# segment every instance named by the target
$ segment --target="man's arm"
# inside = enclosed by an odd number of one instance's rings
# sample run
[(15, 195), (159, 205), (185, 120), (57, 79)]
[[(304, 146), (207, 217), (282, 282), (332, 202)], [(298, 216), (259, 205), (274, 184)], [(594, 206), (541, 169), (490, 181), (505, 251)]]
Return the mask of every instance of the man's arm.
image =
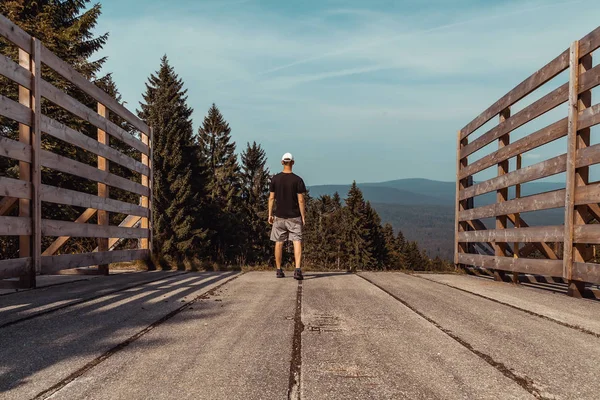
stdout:
[(305, 203), (304, 194), (302, 193), (298, 193), (298, 202), (302, 219), (303, 225), (305, 224)]
[(272, 213), (275, 200), (275, 194), (274, 192), (270, 192), (270, 195), (268, 203), (268, 220), (270, 224), (273, 224), (274, 220), (273, 213)]

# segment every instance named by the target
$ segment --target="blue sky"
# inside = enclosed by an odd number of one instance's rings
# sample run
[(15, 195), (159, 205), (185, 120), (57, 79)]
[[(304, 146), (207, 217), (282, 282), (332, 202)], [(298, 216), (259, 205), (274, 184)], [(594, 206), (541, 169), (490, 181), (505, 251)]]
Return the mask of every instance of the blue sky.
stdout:
[[(498, 98), (599, 24), (600, 2), (580, 1), (403, 0), (399, 1), (313, 0), (295, 1), (265, 0), (105, 0), (97, 32), (110, 32), (110, 40), (101, 55), (109, 57), (104, 72), (112, 72), (128, 108), (137, 108), (149, 74), (157, 70), (162, 54), (166, 54), (189, 91), (189, 104), (194, 110), (194, 124), (197, 129), (210, 105), (215, 102), (230, 124), (240, 152), (247, 142), (257, 141), (266, 149), (272, 171), (279, 170), (278, 160), (285, 151), (295, 153), (298, 171), (309, 185), (373, 181), (418, 177), (454, 181), (456, 132)], [(525, 164), (547, 157), (554, 149), (550, 146), (526, 157)], [(562, 116), (555, 113), (545, 116), (548, 123)], [(528, 126), (515, 135), (530, 133), (534, 126)]]

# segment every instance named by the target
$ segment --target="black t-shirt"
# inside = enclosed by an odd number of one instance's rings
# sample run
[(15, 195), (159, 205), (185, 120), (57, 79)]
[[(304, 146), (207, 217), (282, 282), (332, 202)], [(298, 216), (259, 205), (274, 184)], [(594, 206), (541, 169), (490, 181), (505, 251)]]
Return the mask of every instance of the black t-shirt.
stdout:
[(307, 192), (304, 182), (300, 177), (293, 173), (279, 173), (272, 178), (270, 185), (270, 192), (275, 193), (276, 207), (274, 215), (279, 218), (297, 218), (301, 216), (298, 200), (298, 194), (303, 194)]

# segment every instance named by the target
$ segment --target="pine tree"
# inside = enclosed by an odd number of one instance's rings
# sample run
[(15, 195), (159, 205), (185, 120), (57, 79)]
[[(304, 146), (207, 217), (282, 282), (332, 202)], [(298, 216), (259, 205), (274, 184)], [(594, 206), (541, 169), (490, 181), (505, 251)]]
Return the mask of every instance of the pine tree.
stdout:
[(154, 222), (154, 244), (156, 251), (169, 260), (180, 261), (184, 257), (194, 257), (201, 248), (205, 238), (205, 232), (200, 229), (197, 219), (199, 211), (200, 198), (199, 193), (194, 193), (193, 177), (198, 166), (193, 145), (193, 130), (191, 116), (193, 111), (187, 104), (187, 90), (183, 89), (184, 84), (169, 64), (168, 59), (164, 56), (157, 72), (149, 77), (141, 106), (140, 117), (154, 129), (154, 198), (153, 209), (155, 217)]
[(367, 202), (365, 209), (365, 228), (367, 232), (366, 242), (369, 244), (371, 256), (370, 263), (367, 267), (373, 269), (382, 269), (384, 266), (388, 257), (387, 249), (380, 218), (376, 211), (371, 206), (370, 202)]
[(199, 150), (206, 162), (209, 179), (207, 188), (213, 209), (212, 218), (209, 223), (214, 234), (212, 239), (213, 253), (216, 257), (217, 261), (229, 263), (239, 261), (239, 257), (243, 254), (244, 239), (242, 231), (239, 227), (239, 222), (243, 215), (241, 207), (241, 176), (240, 169), (235, 152), (236, 145), (231, 139), (231, 129), (214, 103), (209, 110), (199, 131), (198, 140)]
[(403, 249), (401, 243), (394, 235), (393, 228), (391, 224), (387, 223), (383, 228), (383, 234), (385, 242), (385, 246), (387, 251), (387, 257), (385, 263), (385, 267), (388, 269), (400, 269), (404, 268), (405, 262), (404, 258)]
[(326, 212), (324, 242), (327, 247), (327, 253), (328, 261), (335, 269), (340, 270), (347, 261), (347, 257), (344, 247), (344, 228), (346, 224), (344, 212), (341, 199), (337, 191), (332, 197)]
[(247, 225), (246, 232), (248, 235), (244, 251), (246, 260), (254, 263), (266, 259), (270, 248), (269, 243), (268, 207), (269, 189), (269, 171), (266, 165), (267, 160), (265, 151), (255, 142), (252, 145), (248, 142), (246, 150), (241, 154), (241, 167), (242, 197), (245, 207)]
[(367, 267), (373, 264), (372, 258), (371, 245), (368, 240), (368, 230), (366, 226), (366, 204), (361, 191), (354, 181), (346, 199), (346, 206), (344, 209), (344, 246), (347, 253), (347, 268), (353, 271), (359, 268)]
[[(0, 14), (5, 16), (28, 33), (42, 41), (46, 47), (89, 79), (93, 79), (99, 71), (106, 60), (105, 56), (95, 61), (88, 60), (106, 44), (109, 35), (106, 33), (96, 36), (94, 32), (98, 19), (101, 14), (101, 6), (98, 2), (86, 10), (90, 0), (65, 0), (61, 1), (51, 0), (26, 1), (20, 0), (5, 0), (0, 3)], [(0, 43), (0, 52), (6, 54), (5, 44)]]
[(405, 247), (405, 253), (404, 251), (406, 262), (406, 267), (410, 270), (423, 270), (423, 265), (422, 254), (419, 249), (417, 243), (413, 241), (408, 243)]

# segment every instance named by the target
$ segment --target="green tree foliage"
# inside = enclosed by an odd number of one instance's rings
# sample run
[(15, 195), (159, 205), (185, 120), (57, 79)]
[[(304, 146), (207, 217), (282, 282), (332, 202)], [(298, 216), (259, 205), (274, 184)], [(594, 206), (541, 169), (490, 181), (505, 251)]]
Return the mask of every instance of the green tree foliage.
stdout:
[(430, 260), (424, 251), (421, 251), (415, 242), (407, 243), (402, 232), (395, 233), (391, 224), (381, 225), (381, 219), (369, 203), (364, 201), (362, 193), (356, 184), (352, 184), (344, 205), (338, 193), (331, 196), (322, 196), (316, 199), (309, 198), (307, 202), (307, 222), (304, 235), (305, 265), (318, 269), (377, 270), (395, 270), (406, 269), (423, 271), (428, 270), (448, 270), (451, 266), (440, 259)]
[(198, 139), (199, 153), (206, 162), (209, 179), (207, 185), (208, 196), (211, 204), (211, 217), (208, 223), (213, 233), (211, 238), (212, 254), (216, 255), (216, 260), (224, 263), (243, 262), (244, 246), (246, 235), (239, 222), (244, 220), (244, 214), (241, 200), (242, 188), (241, 172), (236, 153), (236, 145), (231, 138), (231, 128), (214, 103), (208, 112), (199, 131)]
[(183, 258), (198, 256), (206, 237), (206, 231), (200, 228), (199, 218), (202, 192), (196, 192), (193, 177), (198, 173), (204, 176), (193, 141), (193, 130), (191, 116), (193, 111), (187, 104), (186, 89), (165, 55), (161, 60), (160, 69), (149, 77), (139, 115), (144, 121), (154, 129), (154, 202), (153, 206), (155, 227), (154, 236), (154, 248), (165, 258), (180, 262)]
[(262, 261), (268, 258), (270, 253), (270, 244), (268, 232), (269, 228), (267, 219), (268, 213), (269, 186), (270, 181), (269, 170), (266, 165), (267, 160), (265, 151), (255, 142), (252, 145), (248, 143), (246, 149), (241, 155), (241, 195), (243, 202), (245, 216), (246, 228), (245, 233), (247, 234), (246, 243), (244, 250), (244, 257), (247, 262), (254, 263)]
[(399, 269), (404, 268), (405, 264), (404, 242), (401, 238), (402, 233), (399, 231), (398, 238), (394, 236), (394, 231), (392, 225), (388, 223), (382, 228), (386, 251), (386, 257), (384, 265), (386, 269)]
[(346, 199), (346, 207), (344, 207), (344, 222), (343, 230), (345, 235), (344, 246), (348, 256), (347, 265), (347, 269), (354, 271), (355, 269), (363, 267), (368, 268), (372, 268), (375, 263), (372, 252), (373, 250), (369, 235), (369, 229), (367, 221), (367, 207), (362, 193), (354, 181)]
[(386, 242), (380, 218), (376, 211), (372, 207), (368, 201), (365, 208), (365, 218), (367, 234), (366, 235), (366, 242), (370, 244), (372, 258), (371, 256), (370, 264), (366, 268), (373, 269), (383, 269), (388, 259), (388, 253), (386, 245)]

